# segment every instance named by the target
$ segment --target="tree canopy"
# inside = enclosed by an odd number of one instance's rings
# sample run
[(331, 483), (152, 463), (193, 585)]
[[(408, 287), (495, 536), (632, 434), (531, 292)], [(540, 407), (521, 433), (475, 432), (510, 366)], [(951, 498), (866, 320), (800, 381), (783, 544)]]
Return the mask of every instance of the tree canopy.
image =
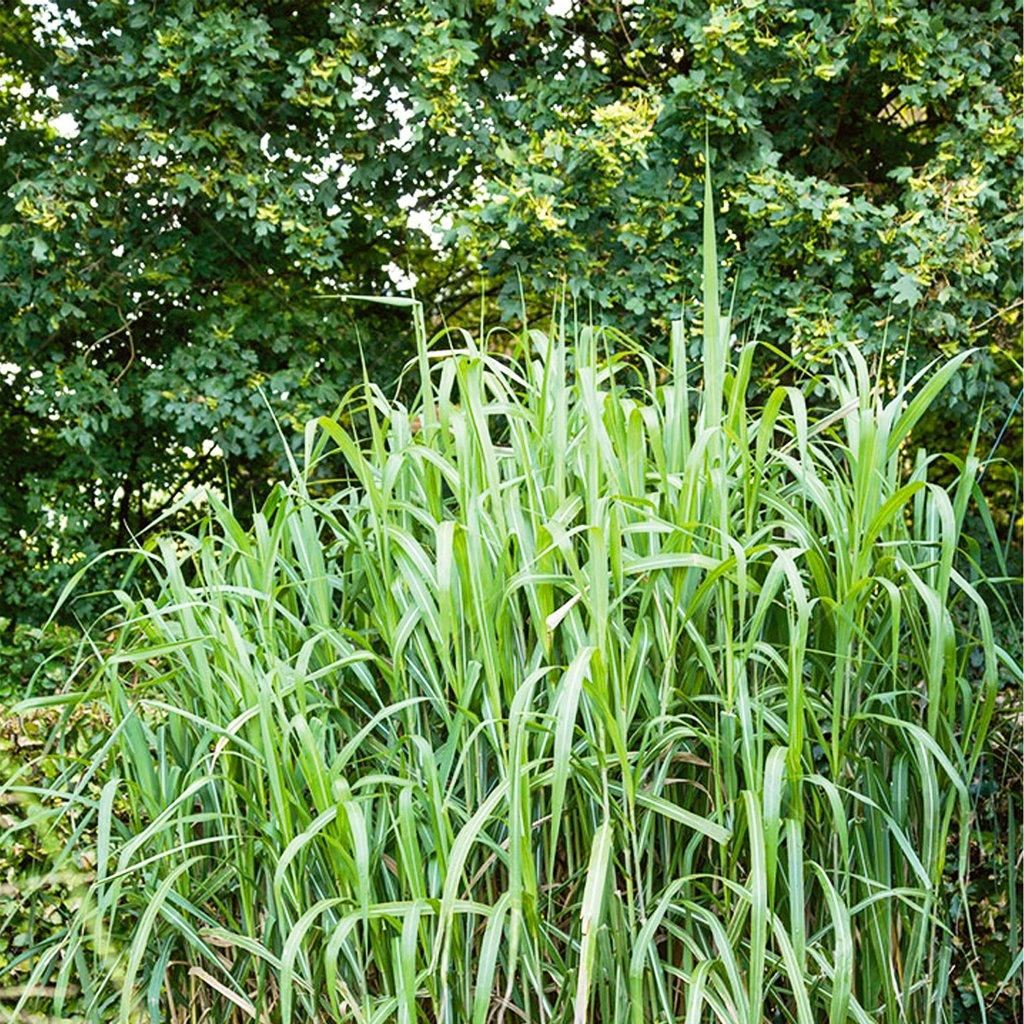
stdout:
[(667, 320), (700, 286), (687, 275), (699, 242), (699, 183), (706, 146), (713, 160), (740, 330), (757, 328), (781, 353), (765, 379), (785, 370), (786, 358), (808, 366), (845, 341), (901, 355), (906, 335), (910, 365), (971, 345), (982, 346), (947, 405), (952, 424), (972, 426), (983, 398), (994, 411), (1013, 400), (1001, 374), (1017, 342), (1020, 288), (1020, 6), (1005, 0), (935, 4), (920, 0), (801, 4), (780, 0), (537, 3), (525, 0), (260, 3), (252, 0), (58, 0), (15, 4), (0, 16), (0, 419), (4, 434), (0, 616), (44, 615), (56, 583), (86, 556), (125, 539), (198, 485), (226, 478), (237, 496), (266, 486), (283, 449), (272, 411), (287, 439), (307, 417), (330, 409), (362, 368), (386, 384), (409, 354), (398, 313), (323, 300), (337, 292), (383, 293), (410, 272), (435, 319), (464, 317), (481, 295), (509, 317), (539, 309), (562, 285), (587, 310), (663, 347)]

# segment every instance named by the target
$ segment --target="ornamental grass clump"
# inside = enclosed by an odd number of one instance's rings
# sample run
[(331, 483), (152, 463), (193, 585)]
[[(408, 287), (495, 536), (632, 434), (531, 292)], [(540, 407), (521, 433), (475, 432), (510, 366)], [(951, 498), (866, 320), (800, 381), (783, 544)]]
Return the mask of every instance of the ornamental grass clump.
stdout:
[(948, 1021), (955, 901), (966, 874), (972, 776), (984, 747), (1002, 656), (993, 640), (984, 585), (960, 550), (961, 523), (978, 490), (979, 459), (912, 453), (911, 430), (967, 356), (887, 388), (854, 348), (838, 354), (824, 409), (798, 386), (779, 387), (755, 408), (747, 404), (755, 343), (733, 349), (719, 302), (711, 211), (706, 211), (702, 366), (688, 367), (683, 324), (674, 323), (669, 368), (609, 330), (564, 325), (521, 332), (507, 357), (462, 330), (427, 339), (416, 303), (419, 392), (409, 408), (367, 382), (306, 432), (305, 465), (244, 524), (216, 497), (195, 531), (147, 540), (137, 558), (156, 586), (119, 594), (65, 703), (99, 702), (111, 724), (87, 759), (69, 762), (60, 814), (74, 816), (76, 836), (95, 830), (94, 873), (65, 932), (38, 955), (33, 982), (53, 985), (58, 1013), (70, 982), (81, 989), (89, 1020), (600, 1024)]

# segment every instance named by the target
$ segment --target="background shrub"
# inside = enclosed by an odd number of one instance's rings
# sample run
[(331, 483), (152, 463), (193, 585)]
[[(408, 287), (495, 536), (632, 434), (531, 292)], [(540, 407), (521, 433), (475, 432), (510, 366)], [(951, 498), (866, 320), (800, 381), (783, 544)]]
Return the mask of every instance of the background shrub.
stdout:
[(481, 289), (506, 317), (518, 315), (521, 286), (532, 310), (554, 277), (664, 357), (669, 321), (687, 295), (687, 273), (700, 234), (692, 198), (707, 137), (722, 191), (726, 261), (735, 266), (737, 330), (757, 319), (781, 356), (762, 349), (755, 380), (791, 380), (788, 358), (813, 365), (840, 342), (855, 341), (868, 357), (909, 337), (910, 369), (974, 343), (981, 349), (946, 395), (932, 429), (967, 437), (978, 411), (998, 426), (1020, 384), (1009, 358), (1019, 324), (1019, 5), (1001, 0), (977, 3), (877, 2), (580, 2), (303, 2), (292, 5), (238, 0), (58, 0), (44, 6), (15, 2), (0, 18), (0, 428), (6, 441), (0, 454), (0, 616), (38, 621), (52, 604), (54, 588), (83, 558), (120, 544), (193, 487), (229, 480), (240, 502), (281, 475), (278, 444), (264, 395), (296, 445), (305, 418), (332, 406), (359, 373), (358, 330), (372, 377), (388, 383), (407, 354), (392, 309), (363, 313), (315, 300), (324, 290), (382, 291), (392, 264), (417, 275), (429, 317), (457, 322)]

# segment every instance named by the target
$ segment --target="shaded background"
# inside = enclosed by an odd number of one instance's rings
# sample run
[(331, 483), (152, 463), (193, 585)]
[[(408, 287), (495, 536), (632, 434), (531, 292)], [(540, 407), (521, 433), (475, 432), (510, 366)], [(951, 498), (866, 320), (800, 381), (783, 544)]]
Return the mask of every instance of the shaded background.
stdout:
[(992, 440), (1019, 390), (1020, 238), (1019, 5), (1012, 3), (847, 2), (629, 3), (508, 2), (258, 3), (239, 0), (47, 0), (15, 3), (0, 18), (0, 476), (0, 614), (7, 623), (41, 621), (61, 580), (84, 559), (127, 539), (184, 494), (226, 478), (241, 507), (281, 469), (281, 443), (267, 405), (293, 439), (306, 419), (329, 409), (358, 374), (360, 339), (372, 377), (386, 385), (409, 355), (411, 332), (402, 313), (319, 300), (330, 291), (390, 292), (414, 279), (432, 317), (478, 322), (482, 295), (488, 319), (519, 317), (522, 287), (528, 310), (539, 315), (564, 283), (585, 309), (664, 349), (668, 320), (696, 289), (699, 183), (707, 131), (739, 333), (755, 322), (780, 355), (763, 354), (762, 383), (815, 366), (836, 345), (853, 340), (892, 369), (906, 346), (911, 368), (973, 344), (981, 350), (948, 395), (939, 429), (964, 442), (978, 416)]

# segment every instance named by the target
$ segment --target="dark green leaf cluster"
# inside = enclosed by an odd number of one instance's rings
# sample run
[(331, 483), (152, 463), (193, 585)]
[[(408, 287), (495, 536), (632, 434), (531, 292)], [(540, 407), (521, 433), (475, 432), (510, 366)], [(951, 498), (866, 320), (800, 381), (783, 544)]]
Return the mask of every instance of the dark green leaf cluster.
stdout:
[(724, 199), (723, 217), (741, 331), (757, 321), (786, 358), (760, 370), (766, 380), (787, 372), (785, 359), (811, 363), (841, 340), (897, 350), (912, 314), (911, 363), (981, 343), (948, 406), (949, 425), (973, 424), (984, 395), (995, 417), (1013, 398), (1002, 380), (1020, 315), (1018, 3), (1002, 0), (966, 3), (747, 0), (733, 4), (432, 0), (258, 2), (251, 0), (57, 0), (46, 5), (12, 4), (0, 17), (0, 471), (0, 615), (39, 618), (53, 602), (53, 586), (86, 557), (121, 543), (194, 488), (228, 480), (237, 494), (262, 490), (277, 473), (281, 447), (270, 409), (289, 438), (308, 415), (328, 410), (360, 370), (360, 340), (371, 377), (390, 380), (405, 359), (393, 309), (363, 314), (319, 298), (330, 291), (387, 291), (397, 268), (412, 270), (436, 317), (459, 318), (481, 292), (508, 316), (537, 307), (557, 284), (661, 350), (668, 316), (699, 284), (687, 273), (700, 237), (694, 189), (708, 144)]

